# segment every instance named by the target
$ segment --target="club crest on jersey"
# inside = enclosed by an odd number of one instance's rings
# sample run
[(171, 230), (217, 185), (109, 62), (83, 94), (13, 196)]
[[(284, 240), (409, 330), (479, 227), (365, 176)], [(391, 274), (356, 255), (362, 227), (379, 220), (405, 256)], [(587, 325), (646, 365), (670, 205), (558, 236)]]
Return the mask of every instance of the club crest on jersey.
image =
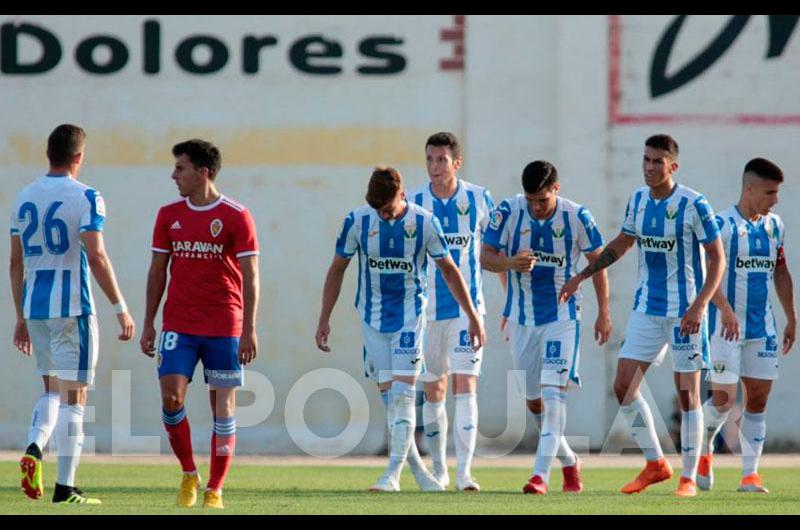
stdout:
[(412, 239), (416, 237), (417, 235), (417, 229), (416, 225), (412, 225), (410, 226), (404, 227), (404, 236), (408, 239)]
[(95, 197), (95, 206), (96, 212), (99, 216), (103, 216), (103, 218), (106, 214), (105, 203), (103, 198), (99, 195), (98, 195), (96, 196)]
[(467, 204), (458, 204), (456, 205), (456, 209), (459, 215), (464, 216), (469, 214), (470, 212), (470, 207), (469, 203), (465, 203)]
[(555, 228), (551, 228), (552, 236), (557, 239), (561, 239), (564, 237), (566, 229), (567, 228), (563, 227), (559, 230)]
[(500, 211), (493, 211), (490, 217), (490, 227), (496, 230), (501, 226), (503, 219), (503, 213)]
[(677, 218), (678, 214), (678, 210), (676, 209), (668, 209), (665, 211), (665, 215), (666, 219), (670, 220), (674, 220)]
[(215, 218), (210, 225), (210, 232), (213, 237), (218, 237), (221, 232), (223, 228), (223, 223), (219, 218)]

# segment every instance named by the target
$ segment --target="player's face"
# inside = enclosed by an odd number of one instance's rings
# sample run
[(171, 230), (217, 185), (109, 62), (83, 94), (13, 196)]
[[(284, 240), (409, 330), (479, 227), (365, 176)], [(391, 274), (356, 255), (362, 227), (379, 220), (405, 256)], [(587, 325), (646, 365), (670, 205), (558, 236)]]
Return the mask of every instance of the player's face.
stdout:
[(670, 156), (668, 152), (664, 150), (646, 146), (643, 158), (643, 171), (646, 184), (651, 188), (655, 188), (666, 184), (678, 168), (678, 164)]
[(560, 188), (560, 184), (556, 183), (550, 187), (543, 189), (536, 193), (532, 194), (525, 193), (525, 195), (529, 210), (535, 219), (546, 219), (552, 215), (556, 207), (558, 192)]
[(176, 183), (180, 196), (184, 197), (189, 196), (202, 188), (207, 178), (208, 172), (207, 168), (196, 168), (186, 154), (182, 154), (175, 159), (175, 164), (172, 176)]
[(401, 192), (396, 195), (394, 199), (377, 211), (383, 220), (387, 221), (399, 218), (404, 214), (406, 206), (405, 197), (405, 192)]
[(779, 191), (780, 183), (775, 181), (760, 178), (753, 174), (748, 180), (746, 187), (746, 192), (750, 203), (754, 211), (760, 215), (767, 215), (778, 202), (779, 198)]
[(460, 168), (462, 164), (461, 158), (454, 159), (450, 146), (427, 146), (426, 151), (426, 161), (428, 174), (432, 183), (436, 184), (449, 181), (456, 178), (456, 173)]

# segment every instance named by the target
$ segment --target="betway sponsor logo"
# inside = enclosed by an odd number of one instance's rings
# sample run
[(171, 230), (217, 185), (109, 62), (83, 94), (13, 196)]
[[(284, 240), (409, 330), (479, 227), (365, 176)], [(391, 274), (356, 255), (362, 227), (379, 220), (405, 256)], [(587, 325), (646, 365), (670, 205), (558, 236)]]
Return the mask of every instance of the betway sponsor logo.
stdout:
[(566, 256), (564, 255), (551, 254), (536, 250), (533, 252), (533, 256), (537, 258), (536, 266), (552, 267), (556, 268), (560, 268), (564, 267)]
[(644, 250), (654, 252), (673, 252), (676, 246), (676, 239), (672, 238), (667, 238), (655, 236), (639, 236), (638, 241), (639, 244)]
[(172, 241), (173, 252), (179, 252), (199, 254), (222, 254), (225, 246), (221, 243), (211, 243), (200, 241)]
[(744, 270), (748, 272), (772, 272), (775, 267), (775, 260), (768, 257), (737, 257), (735, 261), (735, 266), (737, 270)]
[(368, 262), (370, 269), (376, 269), (384, 273), (399, 273), (397, 272), (413, 273), (414, 269), (412, 260), (404, 258), (389, 257), (379, 258), (369, 257)]
[(463, 249), (468, 247), (472, 239), (472, 235), (451, 235), (445, 234), (445, 238), (448, 244), (451, 249), (456, 248)]

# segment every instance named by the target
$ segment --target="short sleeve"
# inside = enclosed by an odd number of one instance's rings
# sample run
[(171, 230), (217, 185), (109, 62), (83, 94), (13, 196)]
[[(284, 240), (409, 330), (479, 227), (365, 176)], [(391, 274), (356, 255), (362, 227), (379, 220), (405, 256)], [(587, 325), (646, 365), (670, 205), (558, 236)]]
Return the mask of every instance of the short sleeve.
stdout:
[(351, 212), (344, 220), (342, 227), (336, 242), (336, 254), (346, 259), (350, 258), (355, 254), (358, 249), (358, 243), (355, 232), (355, 218), (354, 213)]
[(101, 195), (95, 190), (90, 188), (85, 191), (84, 195), (86, 199), (81, 210), (80, 229), (81, 232), (92, 231), (102, 231), (106, 215), (105, 203)]
[(171, 253), (172, 245), (171, 239), (169, 234), (168, 219), (164, 208), (161, 208), (158, 212), (153, 232), (152, 251), (154, 252), (170, 254)]
[(240, 224), (234, 235), (233, 250), (236, 258), (258, 255), (259, 251), (257, 236), (254, 219), (248, 209), (244, 209), (240, 214)]

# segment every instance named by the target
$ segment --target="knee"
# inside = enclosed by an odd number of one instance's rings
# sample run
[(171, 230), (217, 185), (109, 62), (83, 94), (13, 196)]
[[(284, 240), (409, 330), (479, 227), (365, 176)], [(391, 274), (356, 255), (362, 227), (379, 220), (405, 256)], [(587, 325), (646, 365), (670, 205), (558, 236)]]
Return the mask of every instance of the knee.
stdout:
[(627, 404), (626, 399), (629, 387), (626, 382), (625, 382), (618, 379), (614, 381), (613, 389), (616, 397), (619, 404), (623, 405)]
[(767, 406), (768, 396), (764, 394), (760, 395), (748, 396), (746, 407), (747, 412), (754, 413), (761, 413), (765, 411)]
[(538, 415), (542, 414), (543, 410), (543, 402), (541, 398), (533, 400), (528, 400), (527, 403), (528, 408), (533, 414)]
[(162, 405), (164, 409), (169, 412), (175, 412), (180, 410), (183, 406), (183, 398), (179, 394), (170, 392), (162, 395)]

